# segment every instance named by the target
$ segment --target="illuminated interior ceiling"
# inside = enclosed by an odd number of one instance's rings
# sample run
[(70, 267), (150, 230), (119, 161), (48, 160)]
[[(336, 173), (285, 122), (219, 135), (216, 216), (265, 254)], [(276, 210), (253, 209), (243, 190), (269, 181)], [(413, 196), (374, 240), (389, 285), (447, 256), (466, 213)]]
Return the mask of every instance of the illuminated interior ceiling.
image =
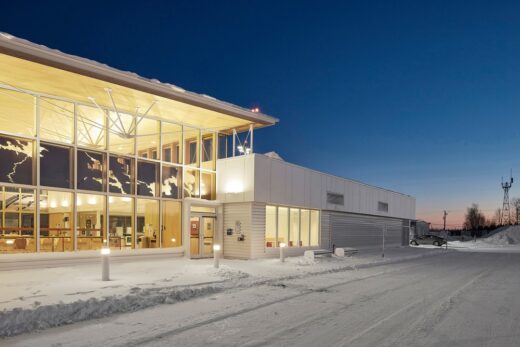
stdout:
[[(135, 115), (137, 107), (141, 116), (150, 108), (148, 115), (200, 128), (225, 132), (231, 129), (246, 130), (251, 123), (257, 128), (271, 125), (276, 123), (278, 119), (268, 116), (251, 114), (249, 119), (225, 113), (168, 98), (139, 90), (104, 80), (91, 77), (8, 55), (0, 52), (0, 83), (14, 88), (23, 89), (82, 102), (95, 106), (93, 100), (101, 107), (114, 110), (114, 103), (119, 111)], [(217, 105), (221, 103), (223, 109), (236, 106), (212, 99), (207, 101)], [(190, 97), (205, 98), (205, 96), (190, 93)], [(135, 77), (137, 83), (141, 78)], [(246, 113), (244, 109), (240, 109), (242, 113)], [(111, 89), (110, 94), (106, 90)], [(113, 104), (110, 95), (114, 100)]]

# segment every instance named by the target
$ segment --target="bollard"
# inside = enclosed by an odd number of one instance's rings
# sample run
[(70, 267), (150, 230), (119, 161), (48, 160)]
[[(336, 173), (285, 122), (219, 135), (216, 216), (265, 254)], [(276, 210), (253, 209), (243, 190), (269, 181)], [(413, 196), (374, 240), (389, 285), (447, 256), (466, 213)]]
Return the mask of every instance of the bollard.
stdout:
[(101, 249), (102, 259), (102, 281), (109, 281), (110, 279), (110, 270), (109, 268), (110, 264), (109, 259), (110, 261), (110, 248), (105, 247)]
[(285, 254), (284, 249), (286, 246), (286, 244), (284, 243), (280, 243), (280, 260), (281, 262), (285, 262)]
[(214, 267), (218, 269), (219, 267), (219, 262), (221, 246), (219, 244), (215, 244), (213, 247), (214, 255)]

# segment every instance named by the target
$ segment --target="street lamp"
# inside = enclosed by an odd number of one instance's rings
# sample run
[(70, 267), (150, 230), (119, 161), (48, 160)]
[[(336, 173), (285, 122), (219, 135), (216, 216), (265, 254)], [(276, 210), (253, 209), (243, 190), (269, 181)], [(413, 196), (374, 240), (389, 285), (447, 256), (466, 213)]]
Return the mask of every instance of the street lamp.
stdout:
[(109, 274), (110, 270), (109, 268), (110, 262), (109, 264), (110, 254), (110, 248), (104, 246), (101, 250), (102, 260), (102, 281), (109, 281)]
[(281, 262), (285, 262), (285, 254), (284, 249), (286, 246), (286, 244), (284, 243), (280, 243), (280, 260)]
[(215, 268), (219, 268), (219, 259), (220, 255), (221, 247), (219, 244), (215, 244), (213, 245), (214, 257), (214, 266)]

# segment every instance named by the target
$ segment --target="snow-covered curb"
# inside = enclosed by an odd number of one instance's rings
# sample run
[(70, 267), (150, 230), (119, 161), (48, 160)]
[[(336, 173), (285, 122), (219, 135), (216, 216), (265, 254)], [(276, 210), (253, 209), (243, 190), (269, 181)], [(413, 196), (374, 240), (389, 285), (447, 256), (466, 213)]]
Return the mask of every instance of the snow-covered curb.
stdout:
[(370, 261), (362, 263), (335, 266), (325, 269), (287, 276), (278, 276), (258, 278), (252, 278), (247, 274), (223, 267), (219, 271), (227, 280), (208, 282), (194, 285), (163, 287), (155, 288), (134, 288), (124, 295), (115, 295), (76, 301), (68, 303), (60, 303), (40, 306), (36, 303), (32, 308), (17, 308), (0, 312), (0, 336), (4, 337), (16, 335), (26, 332), (45, 329), (86, 320), (105, 317), (116, 314), (135, 311), (162, 304), (170, 304), (220, 292), (230, 289), (240, 289), (273, 283), (279, 281), (318, 275), (328, 273), (346, 271), (395, 263), (444, 253), (437, 250), (417, 254)]

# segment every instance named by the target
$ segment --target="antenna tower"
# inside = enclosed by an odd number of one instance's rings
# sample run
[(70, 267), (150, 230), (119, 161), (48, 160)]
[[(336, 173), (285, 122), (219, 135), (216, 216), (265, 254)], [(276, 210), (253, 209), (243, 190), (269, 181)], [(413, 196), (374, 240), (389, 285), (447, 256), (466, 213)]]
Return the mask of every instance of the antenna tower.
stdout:
[(513, 183), (512, 170), (511, 172), (509, 181), (504, 182), (502, 177), (502, 183), (501, 185), (504, 192), (503, 202), (502, 213), (502, 224), (505, 225), (510, 225), (511, 223), (510, 212), (509, 191)]

